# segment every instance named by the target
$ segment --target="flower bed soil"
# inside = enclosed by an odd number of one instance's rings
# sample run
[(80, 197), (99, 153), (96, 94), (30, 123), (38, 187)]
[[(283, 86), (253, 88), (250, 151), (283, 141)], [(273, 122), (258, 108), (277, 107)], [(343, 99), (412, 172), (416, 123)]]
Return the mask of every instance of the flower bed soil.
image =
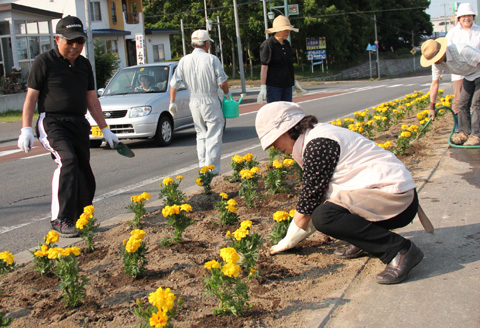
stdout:
[[(181, 244), (166, 248), (159, 246), (160, 239), (171, 234), (171, 229), (165, 225), (165, 220), (159, 211), (147, 214), (143, 220), (146, 233), (145, 241), (149, 249), (147, 273), (139, 279), (134, 279), (124, 274), (120, 252), (121, 241), (129, 236), (130, 226), (126, 223), (100, 233), (94, 238), (96, 249), (93, 253), (83, 254), (78, 258), (82, 276), (88, 277), (87, 298), (83, 305), (73, 310), (64, 307), (58, 287), (59, 279), (52, 275), (42, 277), (34, 272), (30, 263), (0, 278), (0, 312), (7, 312), (9, 317), (15, 318), (12, 327), (135, 327), (140, 321), (130, 312), (136, 307), (135, 302), (139, 297), (146, 305), (148, 295), (159, 287), (170, 288), (175, 295), (185, 300), (173, 325), (177, 327), (306, 327), (317, 311), (329, 306), (333, 299), (338, 298), (338, 291), (347, 287), (361, 270), (370, 274), (361, 274), (357, 279), (372, 279), (384, 267), (379, 260), (368, 261), (365, 267), (365, 259), (339, 260), (332, 255), (335, 249), (345, 244), (317, 232), (291, 250), (276, 256), (269, 256), (266, 237), (275, 223), (272, 218), (273, 213), (279, 210), (289, 210), (295, 208), (299, 187), (296, 181), (296, 174), (291, 174), (290, 179), (291, 192), (287, 194), (267, 195), (261, 180), (259, 187), (266, 198), (257, 201), (255, 209), (247, 209), (242, 199), (238, 197), (238, 186), (220, 177), (215, 178), (213, 185), (213, 198), (201, 194), (193, 195), (188, 202), (195, 210), (190, 214), (195, 223), (186, 229)], [(224, 227), (218, 226), (217, 212), (212, 209), (222, 191), (238, 201), (240, 219), (254, 222), (251, 230), (264, 236), (265, 245), (261, 251), (257, 266), (261, 276), (249, 282), (250, 308), (241, 317), (227, 316), (221, 317), (212, 315), (212, 309), (218, 305), (216, 298), (206, 296), (203, 277), (209, 273), (204, 267), (204, 263), (213, 259), (219, 259), (219, 250), (227, 245), (226, 230), (235, 231), (239, 225)], [(419, 139), (409, 150), (409, 155), (399, 156), (415, 177), (418, 187), (422, 184), (430, 171), (436, 164), (440, 155), (447, 147), (447, 137), (452, 125), (450, 114), (434, 123), (425, 137)], [(395, 139), (398, 131), (394, 129), (377, 137), (377, 142)], [(416, 119), (412, 118), (401, 123), (416, 124)]]

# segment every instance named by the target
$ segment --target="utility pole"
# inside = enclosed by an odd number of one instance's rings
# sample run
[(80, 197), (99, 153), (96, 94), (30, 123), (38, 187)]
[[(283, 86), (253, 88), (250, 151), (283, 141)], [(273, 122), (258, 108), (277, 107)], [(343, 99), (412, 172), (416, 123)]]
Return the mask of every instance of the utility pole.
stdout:
[(446, 10), (446, 5), (444, 2), (444, 18), (445, 34), (447, 34), (447, 25)]
[(209, 29), (208, 26), (208, 22), (207, 9), (206, 0), (204, 0), (204, 6), (205, 16), (206, 28), (207, 33)]
[(183, 52), (183, 56), (187, 55), (186, 54), (186, 48), (185, 37), (184, 30), (183, 19), (180, 19), (181, 27), (182, 40)]
[(239, 61), (239, 65), (241, 81), (242, 93), (246, 93), (245, 76), (244, 74), (243, 59), (241, 40), (240, 33), (238, 18), (238, 13), (236, 0), (233, 0), (234, 11), (235, 23), (237, 42), (238, 55)]
[(220, 24), (220, 20), (218, 15), (217, 17), (218, 30), (219, 36), (219, 41), (220, 51), (221, 59), (222, 67), (224, 64), (223, 55), (222, 44), (221, 33)]
[[(414, 33), (412, 29), (412, 52), (414, 49)], [(413, 69), (414, 73), (416, 69), (415, 66), (415, 56), (413, 53)]]
[(374, 20), (375, 34), (376, 52), (377, 71), (378, 75), (378, 79), (380, 79), (380, 71), (379, 54), (379, 45), (377, 33), (376, 16), (375, 14), (374, 16)]
[(95, 90), (97, 90), (97, 81), (96, 76), (94, 48), (92, 32), (90, 22), (89, 7), (90, 1), (88, 0), (84, 0), (85, 6), (85, 24), (87, 32), (87, 57), (89, 60), (91, 64), (93, 70), (94, 76)]
[[(265, 30), (269, 29), (268, 28), (267, 10), (266, 7), (266, 0), (262, 0), (263, 4), (264, 20)], [(266, 40), (267, 39), (269, 38), (268, 33), (265, 33)]]

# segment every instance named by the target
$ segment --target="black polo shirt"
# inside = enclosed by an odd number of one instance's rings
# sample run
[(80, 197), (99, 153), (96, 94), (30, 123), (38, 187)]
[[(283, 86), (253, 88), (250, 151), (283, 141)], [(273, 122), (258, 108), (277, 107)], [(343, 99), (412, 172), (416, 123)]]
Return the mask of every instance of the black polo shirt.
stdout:
[(283, 88), (293, 86), (295, 78), (294, 76), (293, 61), (293, 52), (288, 41), (284, 40), (283, 46), (273, 35), (270, 38), (264, 41), (260, 47), (260, 60), (262, 65), (268, 65), (266, 85)]
[(38, 101), (38, 109), (39, 113), (43, 112), (70, 115), (82, 115), (86, 114), (87, 106), (87, 90), (94, 90), (94, 78), (91, 64), (86, 58), (80, 55), (75, 61), (73, 65), (59, 53), (56, 47), (49, 51), (41, 54), (35, 58), (27, 80), (27, 87), (40, 91)]

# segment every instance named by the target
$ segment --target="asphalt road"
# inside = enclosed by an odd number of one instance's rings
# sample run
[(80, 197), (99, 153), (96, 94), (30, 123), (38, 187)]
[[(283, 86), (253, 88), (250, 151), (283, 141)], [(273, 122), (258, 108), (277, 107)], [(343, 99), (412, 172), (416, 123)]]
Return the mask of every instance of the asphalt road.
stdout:
[[(195, 180), (198, 176), (197, 165), (195, 133), (192, 128), (175, 134), (175, 140), (170, 146), (163, 148), (158, 147), (148, 140), (126, 142), (135, 153), (135, 157), (130, 159), (119, 155), (114, 151), (105, 148), (91, 149), (91, 162), (97, 181), (97, 189), (94, 204), (96, 210), (95, 217), (101, 221), (128, 211), (126, 207), (130, 202), (130, 197), (145, 191), (151, 193), (153, 200), (158, 197), (161, 181), (167, 176), (183, 175), (185, 179), (180, 186), (184, 189), (195, 184)], [(0, 165), (1, 178), (0, 199), (0, 251), (7, 250), (14, 253), (36, 246), (50, 228), (50, 184), (55, 165), (51, 158), (40, 146), (27, 155), (15, 150), (20, 124), (10, 123), (7, 129), (0, 125)], [(377, 81), (338, 82), (308, 86), (309, 94), (293, 101), (299, 102), (308, 114), (316, 115), (321, 122), (352, 115), (352, 113), (398, 98), (417, 90), (427, 92), (430, 84), (430, 75)], [(261, 150), (254, 126), (255, 114), (259, 107), (253, 100), (258, 93), (258, 88), (248, 90), (245, 104), (240, 106), (241, 117), (228, 120), (222, 150), (222, 173), (230, 171), (230, 160), (233, 155), (250, 152), (263, 159), (268, 155)], [(440, 86), (451, 94), (450, 83), (446, 82)], [(450, 81), (449, 76), (443, 81)]]

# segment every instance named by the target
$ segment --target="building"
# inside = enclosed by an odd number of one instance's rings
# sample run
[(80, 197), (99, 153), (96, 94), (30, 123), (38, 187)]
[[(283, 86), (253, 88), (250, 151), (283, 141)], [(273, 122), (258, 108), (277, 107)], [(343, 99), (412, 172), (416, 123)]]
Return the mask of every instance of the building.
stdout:
[[(1, 45), (0, 62), (0, 76), (10, 73), (13, 67), (21, 67), (23, 72), (27, 74), (33, 60), (37, 55), (50, 49), (54, 46), (55, 25), (60, 18), (67, 15), (77, 16), (83, 21), (89, 35), (91, 34), (93, 42), (88, 42), (86, 46), (92, 50), (83, 51), (86, 57), (93, 57), (93, 43), (101, 43), (107, 52), (116, 54), (120, 60), (120, 68), (137, 64), (136, 36), (141, 35), (144, 41), (145, 53), (145, 63), (152, 63), (171, 59), (170, 43), (169, 36), (180, 32), (172, 30), (152, 29), (145, 30), (144, 23), (142, 0), (16, 0), (10, 1), (0, 0), (0, 41)], [(89, 23), (86, 19), (86, 11), (89, 15)]]
[(447, 32), (455, 26), (455, 18), (452, 14), (452, 16), (443, 16), (436, 18), (431, 18), (431, 22), (433, 26), (433, 36), (434, 38), (446, 36)]

